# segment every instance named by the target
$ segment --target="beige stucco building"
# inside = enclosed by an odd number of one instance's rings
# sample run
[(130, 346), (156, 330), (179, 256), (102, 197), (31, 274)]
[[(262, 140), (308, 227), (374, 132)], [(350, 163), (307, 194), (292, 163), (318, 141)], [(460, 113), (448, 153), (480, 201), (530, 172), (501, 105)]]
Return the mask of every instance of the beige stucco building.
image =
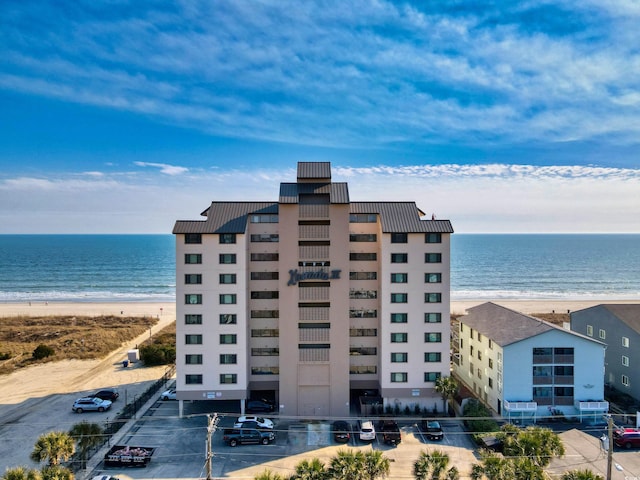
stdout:
[(281, 415), (323, 417), (350, 415), (354, 402), (364, 392), (382, 397), (385, 406), (441, 408), (443, 402), (433, 388), (436, 378), (450, 374), (450, 234), (454, 232), (448, 220), (423, 219), (424, 213), (412, 202), (350, 202), (347, 183), (332, 182), (329, 162), (298, 163), (296, 183), (281, 183), (278, 202), (213, 202), (202, 214), (206, 220), (176, 222), (173, 232), (176, 238), (177, 385), (178, 400), (238, 400), (242, 410), (249, 398), (270, 398)]

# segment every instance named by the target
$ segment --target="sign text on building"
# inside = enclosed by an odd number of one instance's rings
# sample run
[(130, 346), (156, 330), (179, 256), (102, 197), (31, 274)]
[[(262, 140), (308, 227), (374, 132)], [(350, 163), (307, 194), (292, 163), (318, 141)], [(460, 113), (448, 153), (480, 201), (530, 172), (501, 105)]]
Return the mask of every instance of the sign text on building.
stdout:
[(299, 281), (310, 280), (327, 280), (340, 279), (340, 269), (332, 270), (328, 272), (322, 269), (314, 271), (310, 271), (299, 273), (297, 269), (289, 270), (290, 279), (289, 277), (288, 286), (296, 285)]

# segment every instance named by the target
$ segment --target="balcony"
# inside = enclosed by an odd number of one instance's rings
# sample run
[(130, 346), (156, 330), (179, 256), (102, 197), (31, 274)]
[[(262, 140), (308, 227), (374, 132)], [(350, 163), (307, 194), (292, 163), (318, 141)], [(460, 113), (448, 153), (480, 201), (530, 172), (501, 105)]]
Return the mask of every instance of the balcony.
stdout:
[(329, 217), (329, 204), (299, 204), (299, 219), (325, 219)]
[(609, 401), (579, 401), (575, 403), (577, 403), (577, 407), (581, 412), (592, 411), (597, 411), (608, 412), (609, 408)]
[(504, 403), (504, 409), (513, 412), (537, 412), (538, 403), (534, 401), (532, 402), (513, 401), (509, 401), (505, 400)]
[(330, 338), (330, 328), (303, 328), (299, 330), (299, 341), (324, 342), (328, 342)]
[(330, 235), (330, 225), (301, 225), (298, 227), (299, 233), (299, 238), (305, 240), (325, 240), (329, 239)]
[(305, 288), (299, 288), (299, 301), (328, 301), (330, 297), (330, 288), (324, 287), (309, 287)]

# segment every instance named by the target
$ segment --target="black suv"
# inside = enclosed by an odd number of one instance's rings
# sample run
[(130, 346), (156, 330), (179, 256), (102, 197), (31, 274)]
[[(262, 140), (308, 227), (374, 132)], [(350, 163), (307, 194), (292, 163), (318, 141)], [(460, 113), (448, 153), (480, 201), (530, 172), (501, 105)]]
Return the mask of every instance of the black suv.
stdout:
[(442, 440), (444, 435), (441, 425), (438, 421), (432, 420), (423, 419), (421, 424), (421, 428), (427, 438), (431, 440)]
[(345, 421), (340, 420), (334, 422), (332, 426), (332, 430), (335, 442), (344, 443), (349, 442), (350, 438), (350, 428), (349, 424)]
[(252, 412), (273, 412), (275, 408), (273, 404), (268, 402), (264, 400), (249, 400), (247, 403), (247, 411)]
[(92, 397), (96, 397), (105, 400), (115, 401), (119, 396), (118, 390), (115, 388), (109, 388), (107, 389), (103, 389), (93, 394)]
[(240, 429), (225, 429), (223, 432), (223, 438), (224, 442), (233, 447), (239, 444), (258, 444), (267, 445), (275, 439), (275, 435), (273, 431), (267, 431), (263, 430), (239, 428)]

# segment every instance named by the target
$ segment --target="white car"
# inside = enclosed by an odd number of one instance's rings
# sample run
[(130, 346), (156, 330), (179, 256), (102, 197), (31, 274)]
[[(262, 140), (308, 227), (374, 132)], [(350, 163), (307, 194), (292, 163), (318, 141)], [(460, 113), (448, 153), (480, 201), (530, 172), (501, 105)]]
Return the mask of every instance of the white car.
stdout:
[(368, 420), (359, 420), (358, 423), (359, 437), (361, 441), (372, 441), (376, 439), (376, 435), (375, 428), (372, 421)]
[(234, 428), (241, 428), (245, 424), (251, 422), (255, 423), (258, 428), (273, 429), (274, 425), (273, 421), (267, 418), (251, 415), (247, 415), (243, 416), (240, 416), (236, 421)]
[(170, 389), (168, 390), (167, 390), (162, 393), (160, 398), (165, 401), (168, 400), (176, 400), (176, 390), (174, 389)]

